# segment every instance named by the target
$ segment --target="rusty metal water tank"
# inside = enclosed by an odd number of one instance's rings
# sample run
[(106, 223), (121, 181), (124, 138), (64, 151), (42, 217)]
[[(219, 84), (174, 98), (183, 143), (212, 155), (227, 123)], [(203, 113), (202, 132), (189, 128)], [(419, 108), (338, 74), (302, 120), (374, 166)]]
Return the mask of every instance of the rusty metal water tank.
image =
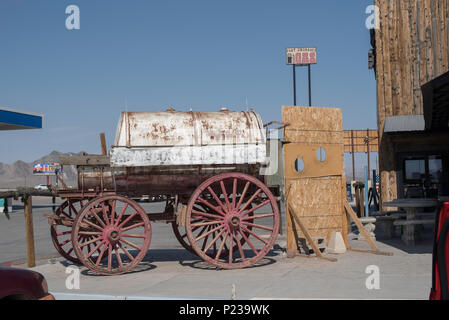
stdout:
[(116, 134), (115, 142), (110, 152), (112, 167), (134, 167), (157, 166), (194, 165), (264, 164), (266, 160), (266, 137), (261, 118), (256, 112), (235, 112), (224, 109), (218, 112), (180, 112), (170, 109), (164, 112), (122, 112)]

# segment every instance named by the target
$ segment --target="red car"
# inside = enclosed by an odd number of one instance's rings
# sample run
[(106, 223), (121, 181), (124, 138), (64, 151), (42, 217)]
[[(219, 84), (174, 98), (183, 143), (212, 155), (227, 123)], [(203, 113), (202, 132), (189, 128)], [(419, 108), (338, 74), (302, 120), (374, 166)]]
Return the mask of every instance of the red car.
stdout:
[(16, 268), (4, 267), (0, 267), (0, 300), (54, 300), (54, 296), (48, 292), (48, 287), (44, 276), (37, 272), (29, 270)]

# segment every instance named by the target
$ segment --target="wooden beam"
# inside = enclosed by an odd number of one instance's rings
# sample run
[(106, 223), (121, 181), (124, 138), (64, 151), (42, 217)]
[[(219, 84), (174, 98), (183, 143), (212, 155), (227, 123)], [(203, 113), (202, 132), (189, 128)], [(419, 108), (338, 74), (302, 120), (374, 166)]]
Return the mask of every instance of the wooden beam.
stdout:
[(356, 214), (353, 210), (349, 203), (347, 201), (344, 201), (344, 204), (346, 211), (355, 223), (357, 227), (369, 244), (371, 248), (375, 251), (379, 251), (376, 245), (366, 230), (363, 226)]
[(347, 213), (355, 223), (360, 233), (362, 233), (364, 237), (370, 246), (372, 250), (373, 251), (365, 251), (349, 248), (349, 250), (354, 251), (370, 253), (374, 253), (380, 255), (385, 255), (389, 256), (393, 255), (392, 253), (382, 252), (378, 249), (374, 241), (373, 241), (368, 233), (360, 221), (350, 205), (346, 199), (344, 203), (345, 208)]
[(100, 137), (101, 145), (102, 154), (103, 156), (107, 156), (107, 148), (106, 144), (105, 133), (100, 133)]
[(38, 196), (51, 197), (56, 196), (58, 195), (54, 192), (49, 190), (39, 190), (32, 188), (28, 187), (24, 188), (25, 187), (20, 187), (14, 190), (4, 191), (0, 191), (0, 198), (12, 198), (17, 199), (21, 197), (32, 196)]
[(26, 230), (27, 255), (27, 263), (29, 268), (34, 267), (35, 265), (35, 257), (34, 234), (33, 222), (32, 209), (32, 197), (27, 195), (24, 199), (25, 226)]
[(356, 252), (363, 253), (379, 255), (389, 256), (393, 256), (393, 253), (389, 252), (376, 251), (372, 250), (364, 250), (356, 249), (349, 247), (348, 247), (349, 249), (348, 250)]
[(79, 156), (75, 155), (73, 156), (60, 156), (60, 164), (63, 165), (90, 165), (94, 166), (99, 165), (110, 165), (110, 160), (109, 156), (101, 155), (91, 155)]

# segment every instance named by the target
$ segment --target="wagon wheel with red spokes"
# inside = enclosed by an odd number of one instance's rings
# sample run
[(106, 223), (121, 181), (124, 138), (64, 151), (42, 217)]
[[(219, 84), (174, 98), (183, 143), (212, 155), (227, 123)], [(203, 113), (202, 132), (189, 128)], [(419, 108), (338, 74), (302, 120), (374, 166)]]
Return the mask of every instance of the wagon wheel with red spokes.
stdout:
[[(186, 217), (186, 227), (187, 237), (192, 248), (202, 259), (218, 267), (225, 269), (233, 269), (247, 267), (253, 265), (265, 256), (273, 246), (278, 234), (280, 221), (277, 200), (268, 188), (257, 178), (240, 173), (227, 173), (210, 178), (200, 185), (189, 200)], [(201, 209), (206, 206), (208, 210)]]
[[(79, 264), (81, 263), (77, 257), (74, 251), (72, 243), (72, 237), (71, 235), (72, 227), (64, 225), (58, 224), (52, 224), (50, 227), (50, 231), (53, 244), (60, 255), (66, 259), (74, 263)], [(54, 214), (67, 221), (73, 222), (76, 217), (89, 200), (83, 199), (66, 199), (58, 208)], [(93, 238), (89, 236), (82, 235), (79, 240), (81, 242), (89, 241)]]
[[(177, 221), (171, 221), (172, 228), (176, 238), (183, 247), (192, 254), (197, 255), (196, 251), (192, 247), (189, 242), (186, 230), (184, 226), (178, 225)], [(212, 227), (207, 225), (203, 227), (199, 226), (193, 227), (193, 231), (199, 231), (198, 236), (202, 235), (204, 232), (208, 232)], [(226, 246), (223, 251), (222, 256), (226, 256), (230, 252)], [(208, 213), (212, 214), (214, 213), (204, 206), (200, 208)], [(193, 223), (197, 223), (201, 222), (201, 219), (196, 219), (191, 222)], [(238, 249), (238, 245), (236, 243), (233, 248), (234, 252)], [(244, 238), (241, 239), (241, 245), (245, 242)], [(246, 236), (248, 237), (251, 235), (245, 231)], [(248, 229), (251, 230), (253, 226), (249, 226)], [(214, 254), (213, 250), (211, 253), (208, 252), (207, 254)], [(212, 233), (212, 237), (214, 237), (215, 233)], [(206, 240), (203, 240), (203, 246), (204, 244)], [(249, 216), (253, 215), (252, 211)]]
[[(78, 259), (87, 267), (94, 272), (105, 275), (112, 275), (125, 273), (131, 270), (142, 261), (148, 250), (151, 239), (151, 227), (149, 218), (142, 208), (134, 201), (125, 197), (115, 195), (113, 196), (106, 196), (96, 199), (85, 206), (75, 220), (72, 232), (73, 246)], [(77, 240), (81, 235), (88, 235), (94, 237), (90, 240), (82, 243)]]

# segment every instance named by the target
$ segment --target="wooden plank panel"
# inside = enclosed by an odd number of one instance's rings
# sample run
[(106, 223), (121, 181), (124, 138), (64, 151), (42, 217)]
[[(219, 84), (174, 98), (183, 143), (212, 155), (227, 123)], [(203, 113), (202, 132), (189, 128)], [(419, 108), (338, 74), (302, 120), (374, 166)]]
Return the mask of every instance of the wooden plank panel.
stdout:
[[(378, 124), (384, 124), (385, 115), (384, 111), (385, 101), (385, 84), (384, 61), (384, 55), (380, 54), (380, 50), (377, 48), (376, 57), (376, 76), (377, 84), (376, 82), (378, 108), (377, 109), (378, 127), (384, 127)], [(380, 12), (379, 23), (379, 29), (375, 30), (376, 40), (376, 47), (383, 49), (384, 35), (383, 29), (384, 19), (382, 19), (382, 10), (381, 5), (379, 0), (375, 0), (375, 5), (379, 8)]]
[(409, 12), (410, 8), (407, 1), (401, 0), (397, 0), (398, 9), (399, 13), (399, 24), (400, 36), (399, 34), (400, 52), (399, 60), (401, 67), (401, 84), (402, 88), (401, 105), (401, 114), (407, 115), (410, 114), (410, 108), (413, 104), (413, 85), (411, 79), (412, 74), (411, 53), (411, 42), (409, 19)]
[(397, 84), (392, 82), (392, 75), (394, 67), (391, 60), (392, 52), (390, 45), (394, 40), (394, 35), (392, 31), (393, 12), (392, 9), (391, 0), (386, 1), (380, 1), (381, 21), (381, 25), (383, 36), (382, 47), (377, 49), (377, 53), (383, 56), (384, 62), (384, 90), (385, 102), (383, 106), (378, 106), (380, 115), (379, 120), (379, 138), (380, 144), (379, 155), (381, 182), (381, 199), (390, 199), (392, 186), (392, 176), (395, 172), (391, 172), (391, 168), (390, 164), (395, 162), (391, 157), (393, 156), (389, 149), (388, 139), (383, 137), (383, 132), (385, 120), (386, 117), (394, 115), (393, 106), (393, 88)]
[(444, 4), (445, 8), (444, 12), (446, 12), (446, 21), (445, 19), (446, 33), (447, 39), (446, 43), (446, 47), (443, 48), (443, 51), (447, 53), (448, 65), (447, 64), (446, 70), (449, 70), (449, 0), (446, 0)]
[(441, 46), (440, 51), (441, 49), (442, 72), (449, 70), (449, 50), (444, 50), (448, 48), (449, 32), (447, 24), (446, 15), (448, 15), (449, 13), (447, 11), (448, 9), (446, 0), (439, 0), (439, 20), (441, 39)]
[[(341, 169), (344, 165), (341, 158), (343, 151), (342, 145), (328, 145), (324, 144), (314, 145), (308, 145), (297, 143), (293, 143), (284, 146), (285, 155), (284, 156), (284, 165), (285, 175), (293, 179), (302, 179), (335, 176), (341, 176)], [(297, 171), (296, 163), (298, 159), (302, 159), (304, 166), (302, 173)], [(318, 155), (323, 155), (325, 152), (325, 158), (323, 162), (318, 159)]]
[(431, 4), (432, 0), (425, 0), (425, 36), (427, 56), (427, 64), (426, 62), (427, 71), (426, 75), (425, 82), (431, 81), (434, 77), (435, 62), (434, 58), (434, 54), (432, 48), (432, 21)]
[(341, 109), (333, 108), (307, 107), (293, 106), (282, 106), (282, 116), (284, 120), (290, 124), (286, 129), (305, 131), (305, 132), (312, 131), (323, 131), (327, 132), (332, 131), (342, 131), (343, 126), (342, 121), (342, 114)]
[[(420, 68), (419, 87), (426, 82), (427, 74), (427, 61), (426, 38), (425, 15), (425, 5), (424, 0), (418, 0), (417, 2), (419, 6), (418, 8), (419, 22), (418, 27), (420, 58)], [(423, 105), (421, 102), (418, 112), (423, 115)]]
[(420, 54), (419, 45), (418, 22), (418, 9), (419, 5), (418, 1), (414, 0), (409, 0), (410, 11), (409, 16), (410, 37), (411, 45), (411, 55), (410, 59), (411, 69), (411, 83), (413, 95), (413, 107), (410, 111), (410, 114), (418, 114), (420, 108), (421, 100), (420, 74)]
[[(393, 41), (391, 37), (391, 25), (392, 15), (390, 11), (390, 1), (384, 1), (382, 8), (384, 16), (383, 17), (385, 26), (384, 31), (385, 41), (383, 42), (383, 46), (381, 54), (385, 55), (384, 56), (385, 62), (385, 104), (384, 109), (385, 117), (392, 116), (394, 115), (393, 110), (393, 103), (392, 98), (393, 94), (392, 87), (393, 87), (392, 80), (391, 56), (391, 52), (389, 43)], [(383, 132), (383, 125), (378, 128)]]
[[(329, 216), (341, 213), (341, 197), (338, 193), (341, 189), (341, 181), (336, 181), (338, 178), (333, 179), (329, 178), (323, 178), (314, 181), (311, 179), (306, 179), (292, 182), (291, 187), (288, 191), (289, 199), (298, 206), (298, 214), (301, 216), (313, 216), (317, 214), (321, 216)], [(325, 192), (331, 192), (326, 195)], [(320, 191), (320, 195), (316, 193)]]
[(432, 0), (431, 3), (431, 39), (432, 43), (431, 45), (431, 49), (433, 53), (434, 66), (432, 78), (436, 78), (438, 74), (439, 75), (442, 69), (441, 66), (442, 63), (441, 58), (441, 41), (439, 33), (440, 29), (437, 25), (438, 21), (437, 20), (439, 16), (438, 13), (439, 8), (438, 7), (438, 0)]
[[(301, 222), (310, 232), (313, 237), (324, 237), (328, 240), (332, 232), (342, 232), (344, 211), (342, 201), (345, 194), (345, 187), (342, 183), (344, 174), (344, 160), (342, 118), (341, 110), (328, 108), (290, 107), (282, 107), (283, 120), (291, 125), (284, 130), (284, 138), (292, 143), (285, 146), (284, 153), (284, 166), (285, 170), (287, 202), (296, 209), (293, 213), (289, 205), (287, 209), (287, 249), (290, 253), (297, 250), (297, 237), (304, 237), (303, 231), (292, 220), (301, 217)], [(298, 173), (295, 169), (295, 160), (299, 157), (303, 158), (305, 169), (303, 173)], [(316, 152), (319, 147), (323, 147), (326, 151), (326, 161), (321, 162), (316, 159)]]
[(399, 27), (398, 29), (399, 21), (399, 16), (397, 10), (397, 0), (391, 0), (390, 3), (390, 9), (391, 29), (392, 31), (390, 35), (391, 39), (389, 43), (390, 47), (390, 60), (392, 68), (392, 72), (391, 76), (393, 85), (392, 88), (392, 103), (393, 115), (402, 115), (401, 108), (401, 89), (402, 91), (401, 82), (401, 70), (400, 72), (401, 64), (399, 58), (400, 54), (399, 49)]
[[(342, 223), (342, 215), (340, 214), (338, 215), (328, 216), (302, 217), (301, 219), (306, 226), (307, 226), (310, 231), (316, 231), (328, 229), (340, 229), (341, 231)], [(301, 217), (298, 213), (297, 216)]]

